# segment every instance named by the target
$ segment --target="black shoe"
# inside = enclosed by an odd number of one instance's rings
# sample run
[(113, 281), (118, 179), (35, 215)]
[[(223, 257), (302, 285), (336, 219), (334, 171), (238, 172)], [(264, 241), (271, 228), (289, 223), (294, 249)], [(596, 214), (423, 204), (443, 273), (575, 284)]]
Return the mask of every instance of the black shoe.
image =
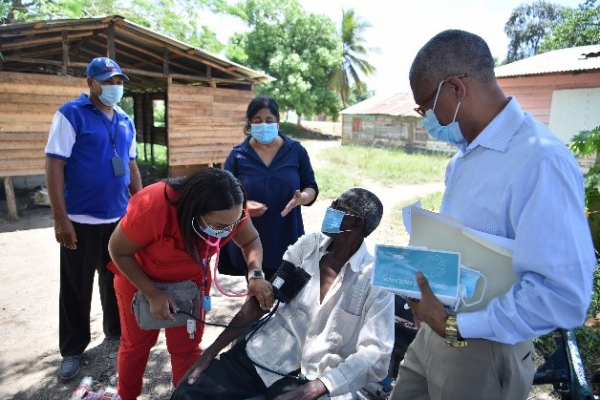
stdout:
[(59, 375), (61, 380), (68, 381), (74, 378), (78, 373), (80, 369), (80, 364), (81, 356), (65, 356), (61, 362), (60, 371)]

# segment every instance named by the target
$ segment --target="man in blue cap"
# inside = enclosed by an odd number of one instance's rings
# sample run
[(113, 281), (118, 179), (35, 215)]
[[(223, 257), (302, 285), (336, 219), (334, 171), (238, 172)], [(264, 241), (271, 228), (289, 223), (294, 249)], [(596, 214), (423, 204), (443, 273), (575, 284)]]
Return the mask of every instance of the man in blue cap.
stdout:
[(95, 271), (98, 271), (98, 283), (103, 312), (103, 327), (105, 339), (117, 344), (120, 337), (119, 313), (113, 285), (113, 274), (106, 267), (110, 259), (108, 251), (108, 240), (119, 220), (125, 213), (129, 197), (143, 187), (136, 161), (135, 127), (126, 113), (117, 106), (123, 95), (123, 84), (129, 80), (117, 63), (106, 57), (92, 59), (86, 70), (89, 95), (83, 94), (77, 99), (65, 103), (56, 113), (52, 123), (46, 148), (46, 182), (52, 207), (56, 239), (60, 246), (59, 345), (62, 358), (59, 376), (65, 382), (77, 376), (82, 354), (90, 342), (90, 310)]

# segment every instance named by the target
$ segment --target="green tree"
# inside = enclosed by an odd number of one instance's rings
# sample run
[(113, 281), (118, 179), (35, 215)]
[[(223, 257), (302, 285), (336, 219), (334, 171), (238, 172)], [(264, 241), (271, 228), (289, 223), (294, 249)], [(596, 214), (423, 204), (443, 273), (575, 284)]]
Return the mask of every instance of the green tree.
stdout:
[(553, 25), (560, 22), (564, 18), (565, 12), (565, 7), (542, 0), (529, 4), (522, 4), (513, 10), (505, 26), (504, 31), (510, 40), (506, 59), (506, 63), (515, 61), (532, 56), (538, 53), (545, 36), (549, 33)]
[(563, 19), (553, 26), (551, 32), (547, 35), (541, 47), (542, 52), (553, 50), (572, 47), (596, 44), (600, 43), (600, 3), (596, 0), (587, 0), (575, 9), (566, 9), (565, 15)]
[(206, 9), (215, 12), (225, 12), (229, 7), (224, 0), (131, 0), (130, 7), (123, 7), (123, 3), (116, 0), (4, 0), (0, 6), (0, 18), (3, 23), (24, 22), (48, 19), (75, 18), (87, 18), (102, 15), (121, 15), (133, 22), (153, 30), (212, 52), (217, 53), (223, 50), (225, 46), (218, 41), (214, 32), (201, 25), (200, 11)]
[(341, 64), (337, 68), (333, 70), (331, 78), (331, 84), (335, 91), (338, 92), (345, 108), (350, 104), (349, 100), (352, 93), (352, 86), (354, 86), (360, 95), (366, 89), (366, 85), (361, 79), (359, 71), (365, 76), (370, 76), (376, 72), (376, 68), (365, 59), (368, 55), (369, 51), (377, 51), (377, 49), (364, 47), (366, 42), (363, 35), (366, 29), (373, 26), (356, 15), (354, 9), (343, 11), (343, 15), (339, 33), (343, 48), (343, 59)]
[(44, 0), (2, 0), (0, 3), (0, 24), (4, 24), (25, 21), (33, 19), (41, 19), (45, 17), (44, 13), (47, 5), (53, 1), (51, 0), (46, 1)]
[(283, 110), (295, 110), (299, 116), (309, 116), (322, 113), (336, 118), (341, 107), (341, 103), (337, 95), (330, 87), (328, 79), (333, 71), (342, 61), (342, 48), (333, 23), (329, 17), (305, 12), (297, 0), (245, 0), (236, 11), (236, 15), (241, 16), (251, 29), (248, 33), (236, 33), (230, 40), (227, 52), (228, 59), (269, 74), (278, 80), (258, 86), (258, 94), (267, 94), (275, 98)]
[[(570, 147), (576, 156), (583, 157), (595, 156), (595, 162), (585, 174), (585, 205), (597, 259), (600, 259), (600, 125), (594, 129), (580, 132), (572, 138)], [(600, 355), (598, 351), (600, 344), (600, 330), (583, 327), (576, 328), (577, 340), (584, 364), (588, 370), (591, 366), (600, 364)], [(594, 282), (591, 302), (587, 317), (591, 318), (600, 312), (600, 265), (597, 265), (594, 274)]]

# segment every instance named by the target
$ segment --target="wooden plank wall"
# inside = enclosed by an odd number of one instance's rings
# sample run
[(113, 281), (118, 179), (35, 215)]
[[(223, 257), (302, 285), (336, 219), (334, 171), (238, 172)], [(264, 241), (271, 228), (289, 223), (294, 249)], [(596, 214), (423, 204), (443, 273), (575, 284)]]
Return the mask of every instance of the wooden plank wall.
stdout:
[(547, 125), (549, 124), (552, 99), (552, 95), (555, 90), (582, 88), (593, 88), (600, 87), (600, 72), (585, 72), (574, 74), (572, 72), (559, 74), (534, 76), (516, 77), (499, 78), (498, 83), (507, 96), (515, 96), (522, 108), (529, 113), (535, 118)]
[(22, 176), (29, 175), (43, 175), (45, 168), (45, 148), (52, 119), (56, 112), (64, 102), (76, 98), (83, 92), (87, 92), (86, 79), (61, 76), (0, 72), (0, 177)]
[(168, 156), (171, 175), (181, 175), (201, 166), (210, 166), (217, 163), (223, 163), (234, 145), (240, 143), (245, 137), (242, 131), (245, 124), (245, 114), (248, 104), (255, 96), (254, 91), (246, 91), (217, 88), (168, 84)]

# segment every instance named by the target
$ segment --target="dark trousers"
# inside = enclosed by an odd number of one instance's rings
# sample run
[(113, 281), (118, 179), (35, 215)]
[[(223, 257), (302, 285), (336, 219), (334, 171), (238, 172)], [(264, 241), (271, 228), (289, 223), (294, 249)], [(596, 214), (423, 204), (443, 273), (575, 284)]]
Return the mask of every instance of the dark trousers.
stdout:
[(117, 223), (93, 225), (73, 223), (77, 239), (77, 249), (73, 250), (60, 246), (60, 283), (59, 306), (59, 346), (62, 357), (81, 355), (91, 341), (90, 328), (90, 313), (95, 272), (98, 271), (98, 283), (103, 313), (103, 330), (106, 337), (120, 337), (120, 325), (118, 308), (113, 283), (114, 274), (106, 268), (110, 260), (108, 249), (108, 241)]
[(171, 400), (195, 400), (199, 399), (206, 400), (242, 400), (259, 395), (264, 393), (266, 400), (273, 399), (279, 395), (291, 390), (299, 385), (293, 378), (282, 378), (267, 389), (245, 351), (245, 341), (240, 341), (228, 351), (220, 354), (219, 358), (214, 360), (210, 366), (196, 381), (193, 385), (189, 385), (184, 378), (172, 395)]

